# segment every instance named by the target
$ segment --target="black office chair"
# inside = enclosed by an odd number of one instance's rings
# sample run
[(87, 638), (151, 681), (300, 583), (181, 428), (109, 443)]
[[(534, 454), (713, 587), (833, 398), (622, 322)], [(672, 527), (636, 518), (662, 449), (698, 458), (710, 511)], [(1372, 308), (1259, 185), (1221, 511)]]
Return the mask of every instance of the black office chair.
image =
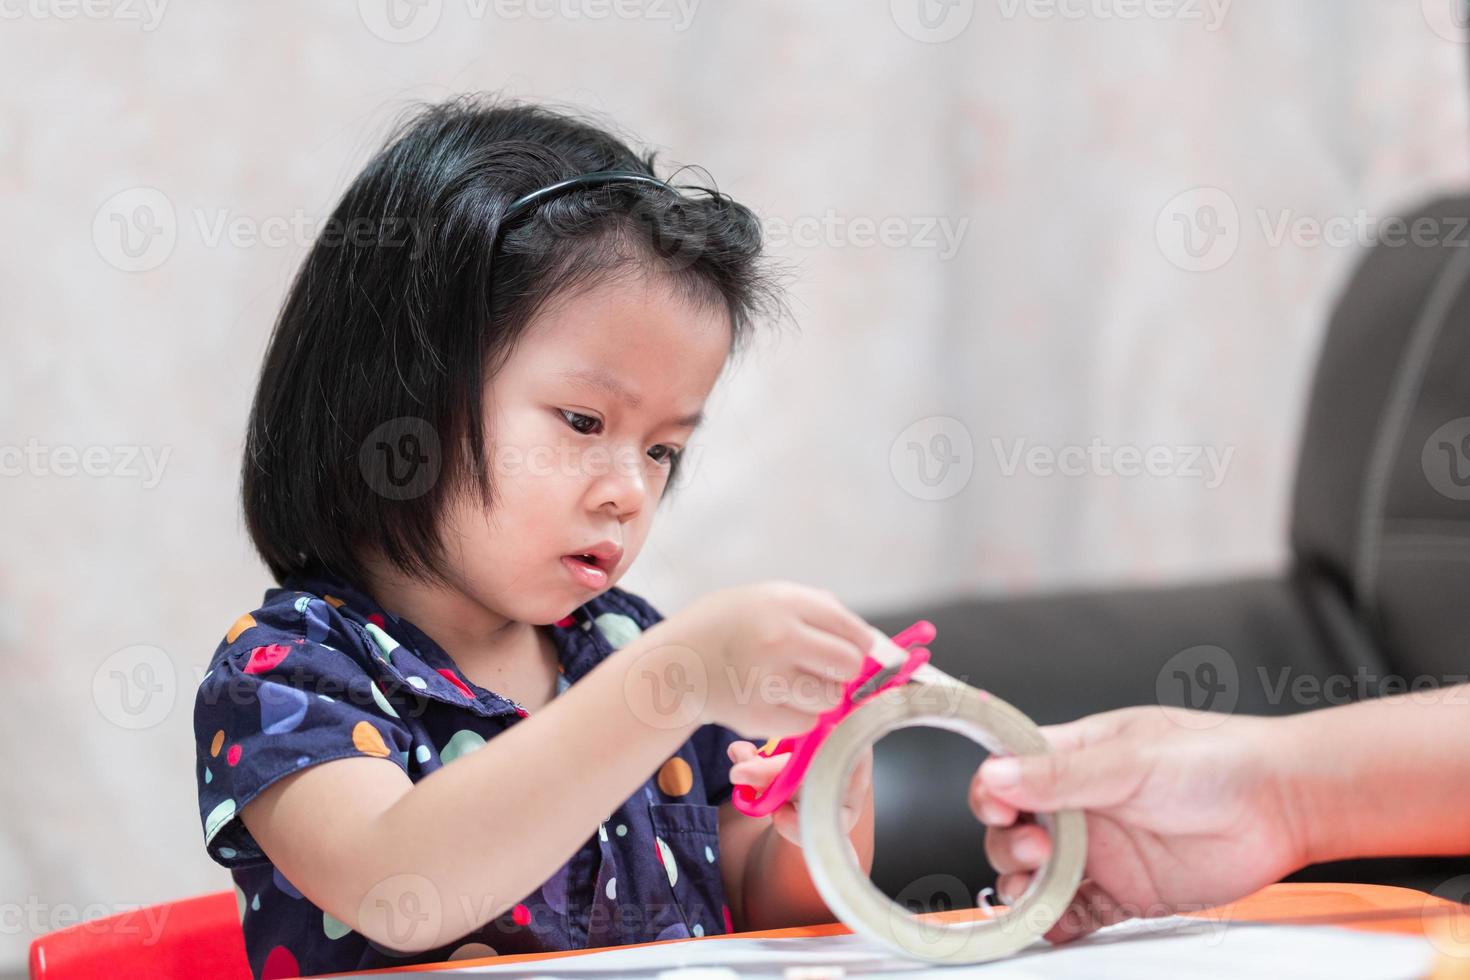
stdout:
[[(1164, 703), (1252, 714), (1283, 714), (1392, 691), (1382, 683), (1456, 684), (1470, 671), (1470, 196), (1436, 200), (1408, 221), (1426, 218), (1434, 243), (1378, 244), (1367, 253), (1335, 308), (1312, 386), (1295, 485), (1289, 569), (1282, 575), (1167, 588), (1140, 588), (962, 601), (935, 607), (864, 613), (873, 624), (891, 633), (921, 617), (938, 626), (933, 662), (944, 671), (997, 694), (1044, 724), (1123, 706)], [(984, 753), (958, 736), (929, 729), (908, 729), (890, 735), (877, 746), (875, 778), (879, 820), (874, 879), (889, 895), (932, 906), (967, 904), (994, 878), (982, 852), (983, 831), (965, 806), (965, 789)], [(1306, 868), (1292, 880), (1346, 880), (1402, 884), (1429, 890), (1470, 869), (1466, 858), (1356, 860)]]

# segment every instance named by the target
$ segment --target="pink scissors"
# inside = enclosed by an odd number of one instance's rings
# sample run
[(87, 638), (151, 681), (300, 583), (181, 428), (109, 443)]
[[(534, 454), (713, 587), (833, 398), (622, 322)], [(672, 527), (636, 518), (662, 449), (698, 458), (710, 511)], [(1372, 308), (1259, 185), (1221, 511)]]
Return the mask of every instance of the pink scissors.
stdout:
[(836, 726), (856, 708), (882, 691), (908, 683), (913, 673), (929, 661), (930, 651), (922, 645), (932, 641), (938, 631), (928, 620), (920, 620), (892, 637), (892, 643), (907, 651), (907, 657), (898, 663), (886, 665), (868, 654), (859, 672), (844, 688), (842, 700), (837, 707), (821, 715), (813, 728), (800, 735), (767, 742), (757, 753), (766, 758), (790, 752), (791, 757), (768, 786), (758, 794), (752, 786), (742, 784), (735, 787), (732, 800), (737, 810), (749, 816), (758, 817), (772, 813), (790, 798), (799, 786), (817, 750)]

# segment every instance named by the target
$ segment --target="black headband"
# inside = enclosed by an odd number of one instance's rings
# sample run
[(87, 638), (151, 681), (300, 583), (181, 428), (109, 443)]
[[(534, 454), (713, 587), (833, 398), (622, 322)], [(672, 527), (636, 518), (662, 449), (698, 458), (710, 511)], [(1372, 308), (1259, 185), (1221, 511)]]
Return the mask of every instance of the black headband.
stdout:
[(642, 183), (654, 185), (669, 190), (678, 195), (679, 191), (675, 186), (655, 177), (634, 171), (610, 170), (583, 174), (554, 183), (531, 192), (512, 202), (501, 219), (500, 224), (502, 228), (525, 212), (550, 199), (570, 191), (586, 187), (614, 183)]

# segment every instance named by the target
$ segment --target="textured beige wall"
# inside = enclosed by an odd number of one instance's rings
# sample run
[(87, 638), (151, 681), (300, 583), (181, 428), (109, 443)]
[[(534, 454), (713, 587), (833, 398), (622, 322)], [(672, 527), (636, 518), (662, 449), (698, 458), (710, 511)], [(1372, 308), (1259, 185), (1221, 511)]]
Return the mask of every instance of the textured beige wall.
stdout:
[[(1465, 46), (1443, 0), (1155, 0), (1142, 17), (1128, 0), (934, 2), (925, 23), (914, 0), (815, 3), (672, 0), (424, 0), (394, 27), (384, 0), (268, 3), (0, 0), (0, 454), (0, 537), (0, 674), (7, 764), (0, 821), (0, 966), (18, 964), (35, 928), (229, 884), (205, 856), (194, 801), (190, 712), (194, 683), (224, 629), (268, 584), (241, 531), (234, 485), (243, 421), (271, 318), (307, 241), (290, 227), (321, 217), (404, 104), (487, 87), (599, 109), (761, 210), (798, 273), (792, 299), (802, 330), (764, 344), (717, 395), (694, 482), (667, 512), (628, 583), (670, 611), (714, 586), (780, 575), (827, 585), (864, 609), (956, 593), (1213, 575), (1279, 564), (1297, 425), (1326, 310), (1353, 262), (1355, 247), (1272, 241), (1282, 219), (1378, 220), (1467, 174)], [(1093, 444), (1206, 448), (1230, 457), (1222, 478), (1006, 472), (1009, 452)], [(954, 458), (943, 481), (924, 484), (910, 442)], [(1182, 248), (1181, 228), (1203, 235), (1214, 216), (1224, 234), (1195, 258)], [(220, 223), (284, 240), (219, 239)]]

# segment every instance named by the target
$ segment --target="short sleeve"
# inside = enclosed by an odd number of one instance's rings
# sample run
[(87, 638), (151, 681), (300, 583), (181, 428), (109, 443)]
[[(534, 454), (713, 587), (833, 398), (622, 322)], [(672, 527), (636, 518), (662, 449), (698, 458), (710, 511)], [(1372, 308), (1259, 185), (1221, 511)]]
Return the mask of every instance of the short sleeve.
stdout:
[(388, 759), (406, 770), (411, 733), (362, 663), (353, 655), (326, 644), (289, 636), (257, 636), (219, 654), (197, 690), (194, 710), (199, 804), (207, 850), (215, 861), (228, 867), (253, 863), (265, 857), (237, 814), (267, 786), (287, 775), (325, 761), (358, 756)]

